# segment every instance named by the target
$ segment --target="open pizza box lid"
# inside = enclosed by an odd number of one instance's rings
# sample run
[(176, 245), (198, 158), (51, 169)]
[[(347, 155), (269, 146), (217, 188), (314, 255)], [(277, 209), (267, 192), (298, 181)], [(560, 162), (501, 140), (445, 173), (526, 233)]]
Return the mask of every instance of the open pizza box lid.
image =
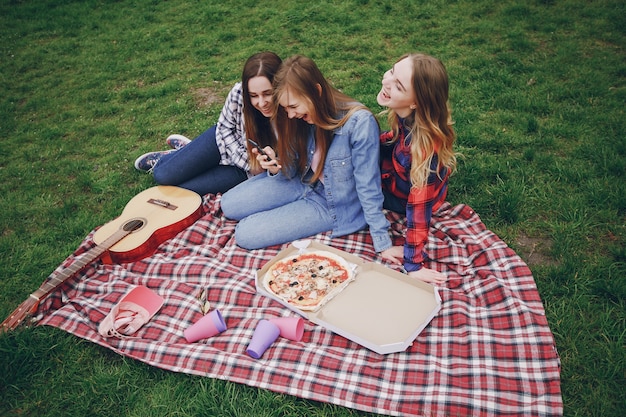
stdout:
[[(404, 351), (411, 345), (419, 334), (437, 314), (441, 307), (441, 299), (435, 287), (373, 262), (366, 262), (354, 255), (316, 242), (304, 241), (296, 241), (257, 271), (256, 284), (257, 291), (277, 301), (289, 309), (315, 323), (380, 354), (386, 354)], [(290, 304), (266, 290), (263, 284), (263, 278), (270, 267), (276, 262), (286, 257), (297, 254), (301, 250), (321, 250), (331, 252), (340, 256), (350, 263), (357, 265), (355, 279), (316, 311), (304, 311)]]

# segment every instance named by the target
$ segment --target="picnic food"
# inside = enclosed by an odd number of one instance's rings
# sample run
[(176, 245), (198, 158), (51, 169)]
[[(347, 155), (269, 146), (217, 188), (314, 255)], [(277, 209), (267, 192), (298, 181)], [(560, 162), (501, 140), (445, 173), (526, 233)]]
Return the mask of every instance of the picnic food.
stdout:
[(338, 291), (347, 284), (354, 278), (354, 272), (346, 260), (330, 252), (324, 251), (310, 251), (289, 256), (273, 264), (266, 273), (264, 279), (264, 285), (266, 289), (280, 298), (302, 310), (315, 310), (331, 297), (336, 289)]

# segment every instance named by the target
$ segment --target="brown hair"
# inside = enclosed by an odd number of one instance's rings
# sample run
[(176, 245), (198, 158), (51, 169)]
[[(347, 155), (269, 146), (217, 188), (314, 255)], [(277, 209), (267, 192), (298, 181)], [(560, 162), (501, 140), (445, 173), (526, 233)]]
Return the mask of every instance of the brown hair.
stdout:
[[(412, 162), (410, 178), (413, 186), (424, 186), (431, 171), (430, 165), (436, 149), (439, 166), (445, 166), (452, 173), (456, 167), (456, 154), (453, 149), (455, 136), (449, 103), (449, 82), (447, 72), (443, 64), (439, 59), (420, 53), (410, 53), (402, 56), (396, 63), (406, 58), (410, 59), (413, 65), (413, 70), (411, 83), (417, 105), (412, 114), (405, 118), (405, 122), (410, 129), (411, 135), (411, 148)], [(393, 139), (396, 140), (401, 129), (399, 117), (393, 110), (388, 110), (388, 122), (395, 134)]]
[(322, 150), (320, 163), (311, 180), (313, 182), (318, 179), (322, 171), (326, 155), (334, 135), (333, 130), (344, 125), (354, 112), (360, 109), (367, 108), (330, 85), (312, 59), (299, 55), (295, 55), (285, 60), (274, 79), (274, 101), (275, 109), (274, 113), (278, 135), (278, 152), (284, 172), (303, 174), (307, 163), (307, 141), (311, 126), (307, 122), (297, 119), (289, 119), (285, 110), (278, 105), (281, 97), (289, 91), (299, 96), (308, 103), (309, 107), (312, 111), (310, 116), (314, 124), (316, 145)]
[[(254, 140), (263, 147), (268, 146), (275, 148), (276, 144), (276, 137), (270, 119), (264, 115), (252, 105), (248, 87), (248, 83), (250, 79), (258, 76), (265, 77), (269, 80), (270, 84), (274, 82), (274, 77), (280, 66), (282, 61), (278, 55), (272, 52), (261, 52), (249, 57), (244, 66), (242, 74), (243, 112), (245, 131), (246, 137)], [(251, 150), (250, 142), (246, 144), (248, 150), (250, 170), (260, 170), (260, 166)]]

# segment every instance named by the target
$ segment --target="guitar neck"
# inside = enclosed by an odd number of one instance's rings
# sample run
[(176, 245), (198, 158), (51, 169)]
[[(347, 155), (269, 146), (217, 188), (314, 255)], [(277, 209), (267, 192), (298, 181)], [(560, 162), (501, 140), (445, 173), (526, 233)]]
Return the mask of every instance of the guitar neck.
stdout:
[(132, 232), (132, 230), (119, 229), (113, 234), (101, 243), (93, 247), (67, 267), (62, 270), (52, 273), (44, 283), (34, 292), (29, 296), (40, 301), (62, 284), (81, 270), (87, 265), (100, 257), (106, 251), (126, 236)]

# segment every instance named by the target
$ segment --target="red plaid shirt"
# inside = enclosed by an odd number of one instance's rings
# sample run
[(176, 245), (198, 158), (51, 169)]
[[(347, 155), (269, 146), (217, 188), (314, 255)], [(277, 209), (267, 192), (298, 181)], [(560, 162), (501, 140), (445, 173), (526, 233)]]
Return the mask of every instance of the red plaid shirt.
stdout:
[[(407, 272), (419, 270), (427, 256), (424, 247), (427, 242), (429, 229), (432, 213), (438, 210), (446, 198), (449, 173), (447, 168), (439, 165), (436, 150), (430, 166), (431, 171), (425, 187), (412, 187), (410, 180), (411, 159), (410, 148), (410, 135), (403, 129), (388, 156), (383, 152), (381, 171), (383, 188), (406, 203), (406, 238), (404, 248), (404, 267)], [(389, 131), (381, 134), (380, 138), (382, 146), (390, 147), (388, 143), (393, 137), (393, 132)]]

